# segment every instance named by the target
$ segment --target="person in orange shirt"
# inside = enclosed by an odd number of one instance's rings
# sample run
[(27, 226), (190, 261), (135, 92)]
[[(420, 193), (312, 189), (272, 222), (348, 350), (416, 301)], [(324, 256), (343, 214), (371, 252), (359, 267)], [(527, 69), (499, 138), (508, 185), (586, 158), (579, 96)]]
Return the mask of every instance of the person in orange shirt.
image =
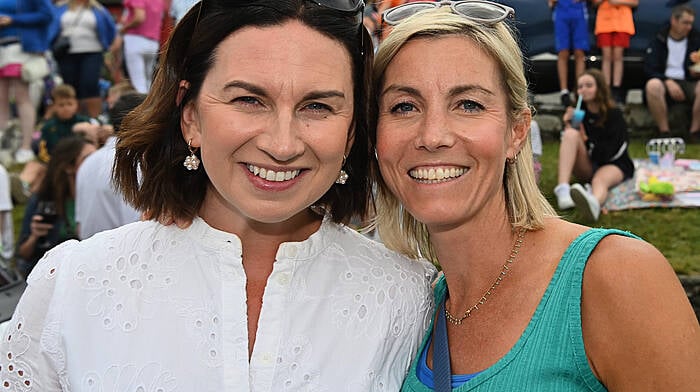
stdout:
[(595, 33), (598, 47), (602, 50), (602, 69), (607, 81), (611, 86), (613, 97), (617, 103), (623, 104), (625, 99), (622, 88), (623, 70), (623, 55), (624, 49), (629, 47), (631, 36), (635, 34), (635, 28), (631, 9), (638, 5), (639, 0), (594, 0), (594, 4), (598, 6), (594, 33)]

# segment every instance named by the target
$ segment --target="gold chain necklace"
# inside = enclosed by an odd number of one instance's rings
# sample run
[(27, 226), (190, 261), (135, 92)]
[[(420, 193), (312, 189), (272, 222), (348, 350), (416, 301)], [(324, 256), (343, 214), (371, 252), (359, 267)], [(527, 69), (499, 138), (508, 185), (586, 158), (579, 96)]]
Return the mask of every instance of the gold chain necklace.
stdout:
[(519, 232), (509, 257), (503, 266), (501, 271), (495, 281), (487, 291), (483, 295), (478, 302), (465, 311), (463, 315), (459, 317), (452, 315), (448, 310), (446, 306), (444, 310), (446, 318), (449, 322), (455, 325), (461, 325), (464, 320), (469, 317), (473, 311), (479, 309), (479, 306), (484, 304), (492, 293), (499, 285), (510, 269), (510, 267), (514, 261), (523, 243), (524, 235), (526, 230), (523, 227)]

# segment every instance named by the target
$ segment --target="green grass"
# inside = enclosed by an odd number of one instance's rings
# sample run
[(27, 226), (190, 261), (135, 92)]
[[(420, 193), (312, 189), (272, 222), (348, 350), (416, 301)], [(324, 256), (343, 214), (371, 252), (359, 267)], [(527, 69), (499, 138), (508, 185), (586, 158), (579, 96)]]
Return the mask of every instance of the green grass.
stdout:
[[(593, 225), (597, 227), (617, 228), (629, 231), (641, 237), (655, 246), (665, 255), (677, 273), (682, 274), (700, 274), (700, 208), (652, 208), (621, 211), (614, 211), (607, 214), (602, 214), (598, 222)], [(553, 189), (557, 181), (557, 165), (559, 145), (558, 141), (550, 140), (545, 140), (543, 144), (543, 155), (541, 159), (543, 168), (540, 187), (550, 202), (556, 206)], [(630, 155), (634, 158), (642, 158), (646, 156), (645, 147), (645, 140), (630, 140)], [(700, 145), (687, 145), (685, 153), (676, 158), (700, 158)], [(559, 212), (563, 218), (573, 222), (586, 224), (574, 210)]]

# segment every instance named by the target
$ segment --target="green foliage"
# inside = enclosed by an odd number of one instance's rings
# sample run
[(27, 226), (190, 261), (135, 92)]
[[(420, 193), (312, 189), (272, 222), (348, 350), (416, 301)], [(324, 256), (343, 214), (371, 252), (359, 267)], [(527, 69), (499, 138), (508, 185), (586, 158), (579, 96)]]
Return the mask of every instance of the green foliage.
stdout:
[[(607, 214), (602, 214), (595, 226), (599, 227), (616, 228), (632, 232), (654, 245), (665, 255), (677, 273), (682, 274), (700, 274), (700, 208), (654, 208), (620, 211), (614, 211)], [(540, 187), (549, 201), (556, 207), (556, 199), (552, 193), (557, 181), (557, 166), (559, 146), (558, 141), (548, 140), (543, 142), (542, 173)], [(646, 158), (645, 145), (646, 140), (630, 140), (630, 155), (634, 158)], [(677, 157), (696, 159), (700, 158), (700, 145), (687, 145), (685, 153)], [(573, 210), (558, 211), (564, 219), (574, 222), (585, 224), (580, 215)]]

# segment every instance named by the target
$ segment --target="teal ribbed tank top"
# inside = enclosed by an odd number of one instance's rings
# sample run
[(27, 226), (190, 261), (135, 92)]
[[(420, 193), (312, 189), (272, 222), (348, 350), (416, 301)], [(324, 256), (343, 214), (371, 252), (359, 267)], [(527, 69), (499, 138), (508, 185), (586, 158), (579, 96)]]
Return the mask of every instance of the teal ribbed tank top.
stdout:
[[(519, 339), (506, 355), (472, 379), (452, 391), (535, 391), (539, 392), (608, 391), (596, 378), (589, 366), (584, 348), (581, 324), (581, 296), (583, 272), (588, 258), (601, 239), (610, 234), (616, 234), (636, 238), (632, 233), (612, 229), (589, 229), (574, 240), (565, 251), (553, 276), (530, 322)], [(416, 375), (416, 362), (425, 347), (428, 338), (432, 333), (433, 327), (432, 322), (401, 389), (405, 392), (425, 392), (432, 391), (419, 381)], [(446, 294), (446, 283), (443, 276), (435, 286), (435, 303), (443, 301)]]

